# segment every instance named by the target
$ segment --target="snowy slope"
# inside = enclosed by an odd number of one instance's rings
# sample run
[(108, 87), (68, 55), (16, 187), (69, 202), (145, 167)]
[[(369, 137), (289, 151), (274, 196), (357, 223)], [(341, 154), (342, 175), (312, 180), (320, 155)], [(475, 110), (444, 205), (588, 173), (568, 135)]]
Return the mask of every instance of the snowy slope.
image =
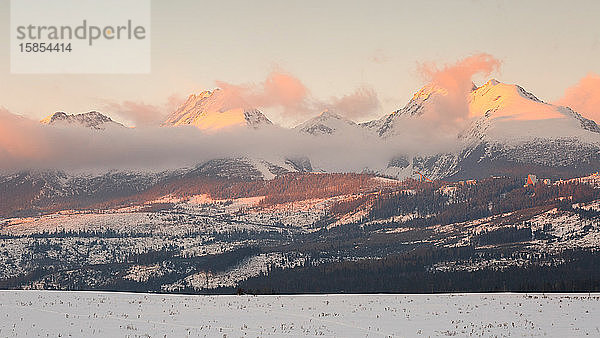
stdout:
[(95, 174), (71, 174), (59, 171), (31, 171), (7, 175), (0, 175), (0, 195), (5, 194), (13, 198), (4, 200), (0, 204), (0, 216), (12, 214), (14, 212), (25, 214), (36, 214), (41, 210), (57, 207), (68, 208), (91, 204), (138, 193), (152, 186), (162, 180), (175, 175), (171, 172), (153, 173), (125, 172), (110, 172), (99, 175)]
[(428, 105), (440, 95), (446, 95), (447, 91), (443, 88), (436, 86), (432, 84), (428, 84), (415, 93), (409, 102), (402, 108), (395, 111), (388, 115), (384, 116), (378, 120), (362, 123), (361, 126), (369, 130), (373, 131), (381, 137), (385, 137), (400, 134), (404, 129), (403, 120), (409, 118), (415, 118), (421, 116), (425, 111)]
[(188, 174), (203, 175), (211, 177), (246, 180), (258, 180), (262, 179), (269, 180), (274, 178), (278, 175), (294, 172), (303, 172), (312, 170), (310, 162), (303, 162), (300, 160), (283, 159), (279, 160), (268, 160), (257, 158), (242, 157), (240, 158), (227, 158), (210, 160), (199, 165)]
[[(100, 174), (80, 174), (57, 171), (27, 171), (6, 175), (0, 174), (0, 195), (5, 194), (13, 198), (0, 200), (0, 217), (12, 215), (25, 215), (36, 214), (44, 210), (53, 210), (57, 208), (67, 208), (81, 207), (137, 194), (161, 182), (169, 182), (176, 185), (181, 178), (198, 177), (207, 177), (248, 181), (253, 180), (270, 180), (279, 175), (294, 172), (311, 172), (312, 168), (310, 161), (304, 158), (294, 159), (269, 159), (243, 157), (239, 158), (231, 158), (215, 159), (200, 163), (196, 167), (172, 171), (158, 172), (147, 172), (117, 171)], [(187, 184), (184, 179), (180, 184)]]
[(109, 128), (125, 128), (122, 124), (114, 121), (109, 117), (102, 114), (96, 111), (89, 111), (91, 112), (76, 114), (67, 114), (63, 112), (57, 112), (48, 116), (40, 121), (42, 124), (67, 127), (67, 126), (82, 127), (100, 130), (103, 130)]
[(545, 103), (519, 86), (501, 83), (495, 80), (490, 81), (473, 91), (469, 97), (469, 112), (471, 117), (475, 119), (474, 123), (465, 133), (466, 137), (477, 137), (490, 142), (517, 144), (536, 139), (546, 139), (577, 138), (580, 142), (596, 144), (600, 143), (600, 130), (595, 122), (584, 118), (569, 108)]
[(362, 129), (361, 127), (352, 121), (342, 116), (328, 110), (325, 110), (319, 115), (295, 127), (294, 129), (301, 133), (319, 136), (324, 135), (343, 134), (352, 133)]
[(173, 126), (192, 125), (202, 130), (213, 131), (226, 128), (245, 126), (255, 128), (272, 125), (271, 121), (258, 110), (250, 107), (239, 99), (228, 94), (224, 90), (216, 89), (212, 91), (205, 91), (197, 95), (192, 95), (188, 97), (187, 101), (168, 117), (162, 126)]

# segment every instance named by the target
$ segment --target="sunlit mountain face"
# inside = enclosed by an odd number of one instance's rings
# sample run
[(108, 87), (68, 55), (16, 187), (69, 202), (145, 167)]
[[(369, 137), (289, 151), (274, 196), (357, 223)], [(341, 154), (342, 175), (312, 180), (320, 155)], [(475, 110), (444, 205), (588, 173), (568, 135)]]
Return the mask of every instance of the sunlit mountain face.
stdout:
[(491, 137), (508, 140), (516, 138), (559, 138), (576, 137), (590, 142), (596, 140), (599, 130), (593, 121), (586, 119), (569, 108), (546, 103), (540, 100), (534, 95), (517, 85), (509, 85), (492, 80), (471, 93), (469, 99), (469, 110), (471, 118), (494, 120), (488, 131)]
[(273, 123), (257, 109), (250, 107), (239, 98), (228, 94), (227, 92), (219, 89), (211, 91), (205, 91), (197, 95), (192, 95), (188, 97), (187, 101), (168, 117), (162, 126), (174, 126), (191, 125), (201, 130), (208, 131), (215, 131), (235, 127), (245, 127), (258, 128)]

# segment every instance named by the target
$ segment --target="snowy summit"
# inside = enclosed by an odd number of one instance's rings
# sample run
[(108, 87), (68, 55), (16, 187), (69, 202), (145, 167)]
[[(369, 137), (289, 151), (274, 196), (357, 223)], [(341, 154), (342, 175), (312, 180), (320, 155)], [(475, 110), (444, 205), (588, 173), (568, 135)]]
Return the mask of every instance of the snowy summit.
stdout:
[(41, 123), (49, 125), (68, 126), (74, 126), (102, 130), (115, 127), (124, 127), (123, 125), (112, 120), (111, 118), (96, 111), (89, 111), (91, 112), (76, 114), (68, 114), (64, 112), (57, 112), (48, 116), (40, 121)]
[(220, 89), (216, 89), (212, 91), (205, 91), (197, 95), (192, 95), (188, 97), (187, 101), (168, 117), (162, 126), (174, 126), (191, 125), (203, 130), (214, 131), (226, 128), (245, 126), (257, 129), (263, 126), (272, 125), (271, 121), (257, 109), (250, 107), (240, 99)]

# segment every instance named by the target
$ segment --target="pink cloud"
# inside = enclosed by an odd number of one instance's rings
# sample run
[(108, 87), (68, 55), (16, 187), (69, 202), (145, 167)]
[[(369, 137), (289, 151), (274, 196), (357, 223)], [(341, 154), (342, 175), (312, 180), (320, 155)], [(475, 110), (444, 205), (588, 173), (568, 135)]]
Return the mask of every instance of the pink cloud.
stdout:
[(434, 106), (428, 117), (438, 121), (440, 123), (449, 123), (451, 124), (462, 123), (469, 117), (467, 96), (473, 88), (473, 76), (480, 75), (486, 77), (499, 70), (501, 62), (489, 54), (483, 53), (479, 53), (465, 58), (453, 64), (449, 64), (439, 67), (432, 63), (424, 63), (419, 65), (419, 71), (424, 78), (432, 85), (434, 90), (441, 90), (446, 94), (438, 96)]
[(355, 118), (362, 118), (376, 112), (380, 107), (380, 102), (374, 89), (367, 87), (362, 87), (357, 89), (352, 93), (338, 98), (334, 97), (330, 99), (330, 103), (325, 103), (325, 107), (352, 119)]
[(598, 122), (600, 119), (600, 75), (591, 73), (579, 81), (576, 85), (567, 89), (563, 98), (557, 101), (556, 104), (570, 107), (574, 110), (586, 117)]
[(283, 106), (297, 107), (303, 105), (309, 94), (309, 92), (305, 85), (297, 78), (288, 74), (277, 72), (272, 72), (267, 78), (264, 84), (264, 90), (265, 96), (275, 100), (275, 102)]
[(480, 53), (465, 58), (452, 64), (447, 64), (440, 68), (435, 63), (423, 63), (419, 65), (420, 73), (427, 79), (439, 85), (445, 86), (445, 88), (464, 86), (465, 81), (470, 86), (472, 77), (477, 74), (481, 74), (488, 77), (492, 72), (499, 70), (501, 62), (490, 54), (484, 53)]
[(142, 102), (131, 101), (115, 102), (107, 102), (105, 109), (108, 111), (134, 123), (136, 127), (144, 127), (160, 125), (171, 112), (175, 110), (178, 106), (184, 102), (183, 98), (177, 95), (173, 95), (169, 97), (164, 105), (153, 105)]
[(0, 170), (47, 168), (46, 165), (50, 163), (55, 164), (62, 161), (62, 165), (66, 163), (65, 158), (74, 154), (80, 155), (86, 153), (89, 143), (85, 138), (81, 138), (73, 133), (60, 133), (60, 130), (43, 125), (38, 121), (14, 114), (5, 109), (0, 108)]
[(244, 84), (238, 85), (229, 83), (222, 81), (216, 81), (217, 86), (221, 88), (228, 104), (232, 106), (241, 106), (249, 108), (266, 108), (275, 107), (282, 108), (282, 114), (288, 116), (305, 115), (310, 109), (310, 96), (309, 91), (305, 85), (297, 78), (289, 74), (277, 71), (273, 71), (267, 77), (264, 82), (257, 84)]
[(46, 149), (45, 145), (38, 142), (38, 131), (33, 121), (28, 119), (11, 113), (4, 108), (0, 108), (0, 156), (1, 162), (7, 163), (17, 158), (30, 158), (38, 156), (39, 153), (45, 153), (50, 149)]
[(275, 108), (280, 108), (283, 118), (295, 120), (302, 119), (316, 114), (325, 109), (331, 109), (342, 115), (352, 118), (363, 117), (370, 114), (379, 107), (379, 101), (374, 90), (367, 87), (362, 87), (349, 94), (339, 97), (333, 97), (328, 100), (320, 100), (312, 97), (309, 90), (296, 76), (280, 71), (272, 71), (263, 82), (256, 84), (248, 84), (236, 85), (221, 81), (216, 82), (217, 86), (223, 90), (223, 94), (230, 106), (239, 106), (264, 109)]

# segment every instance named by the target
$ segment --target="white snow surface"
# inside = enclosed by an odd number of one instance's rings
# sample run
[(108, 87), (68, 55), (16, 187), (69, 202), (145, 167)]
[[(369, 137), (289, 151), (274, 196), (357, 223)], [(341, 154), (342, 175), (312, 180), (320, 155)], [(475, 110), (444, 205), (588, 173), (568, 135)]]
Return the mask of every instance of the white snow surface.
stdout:
[(474, 336), (538, 336), (571, 337), (600, 335), (600, 294), (521, 294), (499, 293), (495, 294), (377, 295), (308, 295), (286, 296), (205, 296), (87, 292), (41, 291), (0, 291), (0, 337), (42, 336), (107, 337), (113, 336), (128, 337), (179, 337), (302, 336), (351, 337)]

